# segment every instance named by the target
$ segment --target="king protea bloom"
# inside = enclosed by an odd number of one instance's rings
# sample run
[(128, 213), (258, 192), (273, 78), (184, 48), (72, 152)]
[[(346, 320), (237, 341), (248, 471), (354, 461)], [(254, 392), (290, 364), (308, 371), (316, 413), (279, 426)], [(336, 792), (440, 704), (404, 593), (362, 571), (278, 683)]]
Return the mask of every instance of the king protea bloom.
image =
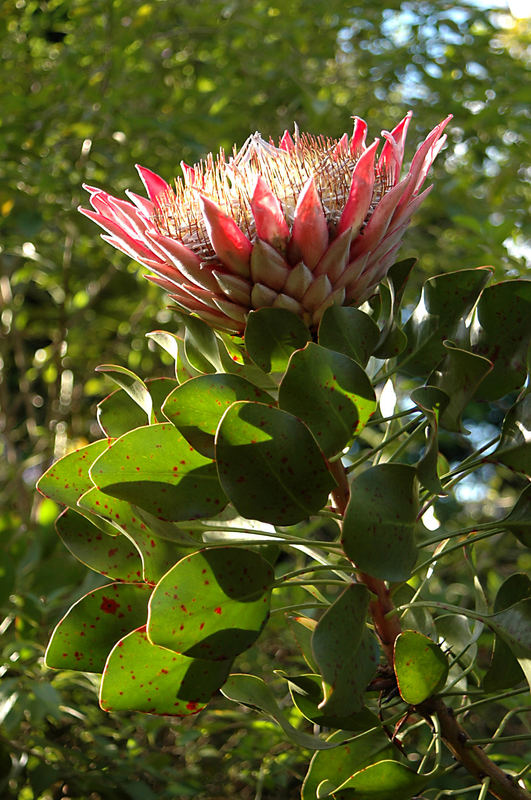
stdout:
[(167, 290), (177, 305), (219, 329), (241, 334), (250, 310), (271, 307), (292, 310), (314, 328), (330, 304), (359, 305), (370, 296), (393, 264), (408, 222), (432, 187), (420, 192), (428, 171), (447, 137), (442, 133), (451, 116), (435, 127), (416, 151), (407, 175), (400, 180), (406, 135), (411, 112), (390, 132), (382, 131), (384, 142), (378, 156), (379, 139), (366, 146), (367, 124), (356, 116), (352, 135), (334, 139), (296, 132), (293, 137), (286, 131), (276, 146), (255, 133), (228, 159), (222, 151), (191, 167), (182, 163), (183, 178), (177, 178), (173, 186), (148, 169), (137, 166), (149, 199), (128, 191), (129, 203), (87, 185), (93, 210), (79, 209), (108, 232), (101, 237), (150, 270), (149, 278)]

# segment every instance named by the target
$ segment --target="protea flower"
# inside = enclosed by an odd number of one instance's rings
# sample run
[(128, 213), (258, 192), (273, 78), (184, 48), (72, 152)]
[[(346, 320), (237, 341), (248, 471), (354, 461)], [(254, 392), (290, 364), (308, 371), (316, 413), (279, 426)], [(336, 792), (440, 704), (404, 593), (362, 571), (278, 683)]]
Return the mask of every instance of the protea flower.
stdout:
[(107, 231), (103, 238), (150, 270), (149, 279), (163, 286), (180, 307), (199, 316), (214, 327), (241, 334), (250, 310), (270, 306), (293, 310), (311, 326), (317, 325), (325, 309), (332, 304), (358, 305), (371, 295), (394, 261), (404, 232), (412, 216), (432, 187), (419, 193), (430, 167), (446, 138), (442, 133), (451, 116), (436, 126), (418, 148), (406, 177), (400, 180), (406, 135), (411, 112), (390, 132), (382, 131), (385, 142), (377, 159), (379, 138), (366, 147), (367, 124), (356, 116), (353, 133), (336, 140), (295, 131), (293, 138), (286, 130), (277, 147), (255, 132), (228, 160), (222, 151), (191, 167), (182, 163), (183, 178), (177, 178), (173, 188), (155, 173), (138, 165), (149, 199), (127, 191), (132, 203), (116, 198), (99, 189), (87, 186), (93, 210), (79, 209)]

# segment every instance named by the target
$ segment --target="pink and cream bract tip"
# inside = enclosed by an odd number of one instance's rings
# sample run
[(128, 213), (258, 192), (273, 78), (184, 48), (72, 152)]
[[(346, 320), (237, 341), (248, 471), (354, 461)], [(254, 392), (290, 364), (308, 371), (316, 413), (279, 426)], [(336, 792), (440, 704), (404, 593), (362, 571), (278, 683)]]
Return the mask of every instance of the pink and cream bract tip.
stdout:
[(427, 174), (446, 138), (443, 131), (451, 116), (439, 123), (417, 149), (407, 174), (400, 179), (406, 137), (411, 112), (390, 132), (382, 131), (383, 146), (379, 149), (380, 139), (366, 145), (367, 124), (356, 117), (352, 135), (334, 139), (302, 133), (284, 134), (277, 145), (255, 133), (228, 159), (222, 151), (191, 167), (182, 163), (183, 175), (172, 186), (147, 168), (137, 166), (149, 199), (128, 191), (129, 202), (87, 185), (93, 210), (79, 209), (105, 229), (104, 239), (150, 270), (149, 279), (165, 288), (177, 305), (219, 329), (241, 334), (250, 310), (273, 306), (296, 312), (312, 327), (317, 325), (325, 309), (332, 304), (359, 305), (369, 297), (394, 263), (406, 226), (432, 187), (420, 192)]

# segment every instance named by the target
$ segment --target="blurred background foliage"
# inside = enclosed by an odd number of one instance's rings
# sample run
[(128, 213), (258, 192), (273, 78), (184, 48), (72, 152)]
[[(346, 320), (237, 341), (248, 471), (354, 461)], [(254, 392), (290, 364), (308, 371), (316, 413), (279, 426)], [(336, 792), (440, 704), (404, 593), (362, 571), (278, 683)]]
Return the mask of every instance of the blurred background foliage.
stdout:
[[(525, 162), (529, 120), (526, 82), (530, 44), (529, 22), (513, 17), (503, 4), (414, 0), (350, 3), (339, 0), (257, 0), (4, 0), (0, 12), (0, 291), (1, 302), (0, 449), (0, 532), (3, 556), (0, 568), (2, 655), (0, 694), (0, 794), (15, 798), (133, 798), (170, 797), (225, 798), (296, 797), (303, 768), (272, 724), (256, 719), (244, 735), (234, 711), (222, 705), (183, 725), (137, 715), (109, 718), (96, 707), (94, 682), (88, 677), (44, 671), (42, 657), (49, 632), (63, 610), (98, 581), (70, 558), (53, 531), (56, 506), (35, 496), (33, 483), (54, 457), (101, 434), (95, 424), (95, 405), (110, 387), (93, 369), (98, 363), (117, 362), (147, 376), (170, 374), (170, 368), (143, 338), (147, 330), (173, 326), (163, 293), (139, 277), (142, 270), (100, 240), (95, 226), (75, 211), (84, 200), (83, 181), (121, 196), (125, 188), (141, 189), (133, 164), (139, 162), (169, 179), (178, 173), (181, 159), (191, 164), (221, 145), (228, 150), (256, 130), (276, 138), (296, 121), (301, 129), (337, 137), (350, 128), (352, 114), (367, 119), (372, 137), (393, 126), (412, 107), (414, 114), (407, 150), (407, 159), (430, 128), (451, 112), (448, 145), (432, 170), (436, 187), (408, 234), (401, 255), (420, 257), (417, 277), (490, 263), (500, 279), (525, 273), (525, 224), (530, 195)], [(283, 646), (273, 629), (262, 645), (262, 655), (277, 658)]]

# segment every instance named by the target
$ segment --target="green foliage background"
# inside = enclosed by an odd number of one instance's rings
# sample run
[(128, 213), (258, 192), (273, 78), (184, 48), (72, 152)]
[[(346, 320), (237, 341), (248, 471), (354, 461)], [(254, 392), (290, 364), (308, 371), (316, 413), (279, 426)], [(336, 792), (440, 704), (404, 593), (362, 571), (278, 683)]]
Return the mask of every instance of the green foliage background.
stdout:
[[(493, 263), (499, 277), (526, 274), (521, 250), (530, 192), (525, 172), (525, 139), (529, 132), (525, 73), (530, 44), (529, 25), (483, 3), (381, 2), (206, 0), (5, 0), (0, 11), (0, 254), (1, 336), (0, 417), (0, 532), (4, 557), (0, 566), (2, 654), (0, 693), (0, 792), (14, 798), (202, 797), (295, 797), (302, 770), (273, 725), (255, 718), (249, 735), (242, 733), (239, 715), (224, 704), (181, 726), (137, 715), (110, 718), (97, 708), (91, 679), (44, 672), (40, 662), (51, 626), (72, 601), (96, 584), (65, 552), (52, 527), (56, 506), (36, 499), (33, 484), (52, 458), (95, 436), (94, 405), (108, 390), (106, 379), (92, 372), (96, 364), (110, 361), (141, 370), (144, 376), (169, 374), (170, 368), (146, 344), (145, 331), (172, 325), (162, 292), (139, 278), (139, 268), (100, 240), (92, 223), (77, 214), (84, 181), (122, 196), (124, 188), (141, 189), (133, 164), (138, 162), (171, 179), (182, 159), (190, 164), (221, 145), (228, 149), (256, 130), (276, 138), (296, 120), (301, 129), (336, 137), (351, 129), (351, 114), (367, 119), (372, 137), (396, 123), (410, 107), (415, 111), (407, 151), (409, 157), (428, 130), (448, 113), (454, 113), (447, 147), (432, 170), (436, 187), (408, 234), (401, 254), (420, 256), (418, 276)], [(262, 647), (264, 655), (288, 661), (295, 656), (286, 642), (276, 641), (274, 628)]]

